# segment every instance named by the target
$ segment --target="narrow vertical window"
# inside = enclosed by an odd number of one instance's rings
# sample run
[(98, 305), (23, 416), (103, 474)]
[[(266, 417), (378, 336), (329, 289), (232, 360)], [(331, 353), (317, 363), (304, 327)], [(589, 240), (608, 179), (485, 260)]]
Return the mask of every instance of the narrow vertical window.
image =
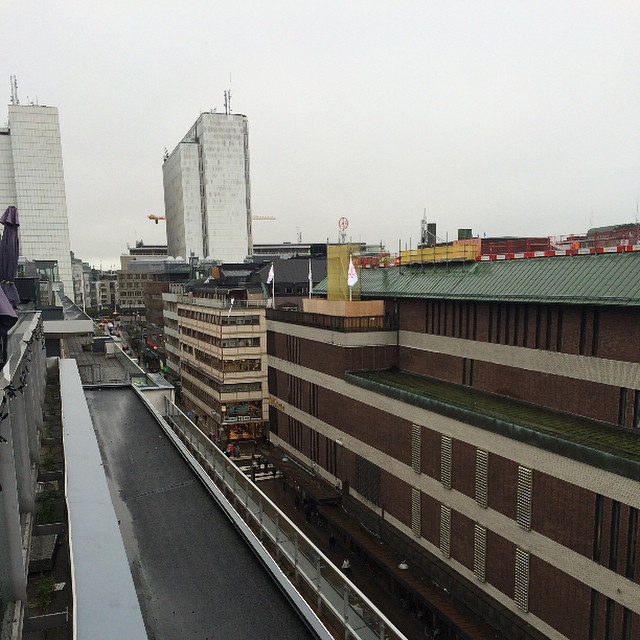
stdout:
[(419, 489), (412, 487), (411, 490), (411, 528), (414, 535), (419, 538), (421, 535), (421, 493)]
[(616, 603), (611, 598), (607, 598), (606, 604), (605, 619), (605, 633), (604, 640), (614, 640), (614, 627), (615, 619)]
[(609, 557), (609, 561), (608, 565), (610, 569), (614, 571), (617, 569), (618, 559), (618, 546), (620, 522), (620, 503), (616, 500), (612, 501), (611, 518), (610, 534)]
[(626, 569), (625, 574), (628, 579), (635, 580), (635, 572), (636, 554), (638, 535), (638, 509), (633, 507), (629, 507), (628, 530), (627, 541), (626, 564)]
[(598, 352), (599, 333), (600, 317), (600, 313), (599, 308), (595, 307), (593, 314), (593, 330), (591, 350), (591, 355), (595, 357)]
[(598, 640), (597, 633), (598, 635), (598, 606), (599, 604), (598, 599), (599, 593), (594, 589), (592, 589), (591, 596), (590, 624), (589, 635), (589, 640)]
[(640, 391), (634, 390), (633, 412), (632, 427), (634, 429), (638, 429), (640, 425)]
[(620, 388), (619, 396), (618, 419), (618, 425), (624, 426), (626, 413), (627, 395), (627, 388)]
[(487, 509), (488, 503), (488, 452), (484, 450), (478, 449), (476, 453), (475, 492), (475, 501), (482, 507)]
[(604, 499), (602, 495), (598, 494), (597, 493), (596, 498), (595, 510), (593, 544), (593, 560), (599, 562), (601, 558), (602, 548), (602, 535), (603, 517)]
[(563, 307), (559, 306), (557, 309), (556, 335), (556, 341), (555, 348), (556, 352), (562, 352), (563, 321)]
[(622, 633), (621, 640), (631, 640), (632, 638), (631, 634), (632, 630), (632, 614), (630, 610), (626, 608), (623, 609), (622, 629)]
[(529, 553), (517, 547), (515, 561), (515, 577), (514, 600), (516, 606), (524, 612), (528, 611), (529, 570), (530, 558)]
[(541, 326), (541, 318), (542, 312), (540, 306), (536, 306), (536, 316), (535, 333), (534, 348), (538, 349), (540, 348)]
[(587, 309), (582, 307), (581, 314), (580, 326), (579, 343), (579, 355), (586, 355), (585, 351), (586, 349), (586, 339), (587, 317)]
[(474, 555), (473, 568), (474, 574), (479, 581), (485, 582), (486, 576), (486, 541), (487, 539), (486, 528), (476, 524), (474, 526)]
[(532, 470), (525, 467), (519, 466), (518, 471), (517, 496), (516, 515), (516, 519), (519, 526), (528, 531), (531, 530), (532, 494)]
[(420, 425), (413, 424), (411, 434), (411, 465), (413, 470), (417, 473), (421, 473), (421, 439), (422, 429)]
[(451, 478), (452, 456), (452, 438), (443, 435), (441, 438), (441, 482), (444, 487), (451, 490)]
[(451, 518), (451, 508), (445, 505), (441, 505), (440, 510), (440, 551), (446, 558), (450, 558)]

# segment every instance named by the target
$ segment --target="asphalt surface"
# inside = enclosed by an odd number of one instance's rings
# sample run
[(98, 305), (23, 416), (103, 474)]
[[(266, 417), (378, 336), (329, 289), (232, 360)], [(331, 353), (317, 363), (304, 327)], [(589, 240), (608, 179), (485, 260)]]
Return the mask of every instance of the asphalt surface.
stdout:
[(313, 636), (234, 527), (189, 469), (180, 455), (133, 391), (129, 389), (86, 390), (87, 401), (97, 436), (110, 489), (150, 640), (220, 640), (253, 639), (304, 640)]

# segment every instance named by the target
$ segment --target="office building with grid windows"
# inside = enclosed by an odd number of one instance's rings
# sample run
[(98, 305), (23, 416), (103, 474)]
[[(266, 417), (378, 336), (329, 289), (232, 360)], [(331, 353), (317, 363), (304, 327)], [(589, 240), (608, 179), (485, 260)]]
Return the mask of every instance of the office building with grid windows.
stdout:
[(22, 256), (49, 270), (53, 269), (55, 276), (64, 286), (64, 294), (72, 298), (74, 293), (71, 262), (63, 163), (58, 111), (55, 107), (30, 104), (23, 105), (15, 103), (8, 106), (8, 125), (0, 129), (0, 207), (3, 211), (9, 205), (17, 206), (20, 219), (20, 252)]
[(248, 118), (242, 115), (208, 112), (201, 115), (171, 154), (166, 154), (163, 166), (163, 178), (168, 255), (188, 260), (192, 257), (211, 258), (224, 263), (242, 263), (252, 252), (251, 212), (248, 133)]

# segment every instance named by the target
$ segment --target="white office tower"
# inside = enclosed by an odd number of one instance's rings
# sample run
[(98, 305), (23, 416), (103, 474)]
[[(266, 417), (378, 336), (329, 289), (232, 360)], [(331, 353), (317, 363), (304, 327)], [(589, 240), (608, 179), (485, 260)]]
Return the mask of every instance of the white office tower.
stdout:
[(252, 251), (248, 127), (248, 118), (242, 115), (210, 112), (202, 114), (170, 155), (166, 155), (163, 167), (163, 178), (168, 254), (175, 257), (181, 256), (187, 260), (193, 256), (227, 262), (242, 262)]
[(0, 208), (3, 212), (10, 205), (17, 206), (20, 223), (20, 255), (35, 262), (37, 267), (51, 272), (53, 261), (57, 262), (57, 275), (64, 288), (64, 294), (73, 299), (74, 290), (73, 285), (62, 152), (57, 108), (30, 104), (19, 105), (15, 93), (8, 108), (8, 128), (0, 128)]

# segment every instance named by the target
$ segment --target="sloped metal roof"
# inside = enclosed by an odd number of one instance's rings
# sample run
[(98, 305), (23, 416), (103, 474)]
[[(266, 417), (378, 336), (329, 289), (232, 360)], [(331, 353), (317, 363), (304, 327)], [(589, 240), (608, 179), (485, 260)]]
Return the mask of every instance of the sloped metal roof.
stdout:
[[(640, 252), (630, 252), (478, 262), (430, 264), (360, 270), (361, 298), (381, 297), (426, 298), (460, 300), (529, 302), (561, 304), (584, 304), (640, 306)], [(317, 293), (326, 292), (326, 280), (314, 289)]]

